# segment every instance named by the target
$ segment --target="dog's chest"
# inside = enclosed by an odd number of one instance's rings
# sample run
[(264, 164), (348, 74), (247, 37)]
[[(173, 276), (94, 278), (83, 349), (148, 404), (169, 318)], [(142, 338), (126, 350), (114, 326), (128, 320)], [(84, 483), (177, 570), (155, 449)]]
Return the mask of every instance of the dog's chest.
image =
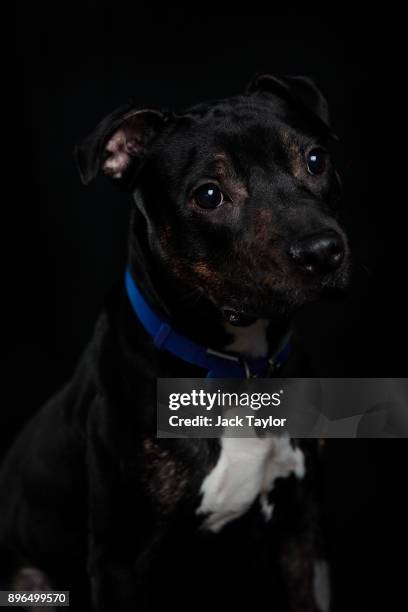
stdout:
[[(201, 502), (197, 510), (197, 515), (205, 515), (203, 527), (217, 533), (228, 523), (242, 516), (251, 506), (258, 496), (263, 514), (267, 521), (272, 517), (273, 507), (268, 500), (268, 494), (272, 489), (277, 478), (286, 478), (292, 473), (300, 479), (304, 474), (304, 457), (301, 449), (293, 447), (289, 439), (285, 437), (250, 438), (222, 437), (221, 442), (221, 451), (216, 465), (205, 478), (201, 486)], [(266, 337), (268, 321), (258, 320), (246, 328), (235, 328), (226, 323), (226, 329), (233, 338), (233, 342), (225, 348), (253, 358), (265, 356), (268, 349)], [(224, 433), (228, 437), (228, 430)]]
[(203, 481), (200, 490), (202, 497), (201, 502), (197, 510), (197, 515), (205, 515), (203, 527), (214, 532), (218, 532), (228, 523), (242, 516), (259, 496), (262, 510), (266, 520), (271, 519), (273, 508), (268, 501), (268, 494), (272, 489), (277, 478), (286, 477), (293, 473), (300, 479), (304, 474), (304, 457), (301, 450), (292, 446), (289, 438), (221, 438), (221, 451), (216, 465)]

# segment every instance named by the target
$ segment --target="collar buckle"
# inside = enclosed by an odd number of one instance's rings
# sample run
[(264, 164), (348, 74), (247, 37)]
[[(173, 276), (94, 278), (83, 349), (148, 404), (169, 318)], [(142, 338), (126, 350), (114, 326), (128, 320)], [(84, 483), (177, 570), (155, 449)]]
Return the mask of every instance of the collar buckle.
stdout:
[(244, 371), (245, 377), (245, 379), (252, 379), (259, 378), (259, 375), (255, 373), (252, 373), (248, 363), (247, 359), (241, 357), (240, 361)]
[(272, 356), (268, 361), (268, 366), (265, 375), (265, 377), (270, 377), (281, 367), (281, 363), (273, 358)]

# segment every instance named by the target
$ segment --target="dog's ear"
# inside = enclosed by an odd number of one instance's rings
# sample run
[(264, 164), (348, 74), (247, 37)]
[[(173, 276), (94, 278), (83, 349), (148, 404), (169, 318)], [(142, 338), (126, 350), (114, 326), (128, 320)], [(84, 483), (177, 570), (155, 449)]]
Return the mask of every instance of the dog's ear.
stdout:
[(327, 100), (311, 78), (303, 76), (276, 77), (268, 74), (258, 74), (250, 82), (247, 88), (247, 93), (250, 94), (258, 91), (274, 93), (293, 102), (301, 105), (305, 109), (314, 114), (324, 125), (330, 129), (330, 118)]
[(140, 163), (148, 146), (160, 130), (166, 120), (166, 115), (159, 110), (151, 109), (138, 109), (128, 106), (117, 110), (101, 121), (93, 132), (79, 145), (75, 149), (75, 153), (80, 175), (83, 182), (86, 186), (101, 171), (106, 175), (116, 180), (123, 179), (132, 165)]

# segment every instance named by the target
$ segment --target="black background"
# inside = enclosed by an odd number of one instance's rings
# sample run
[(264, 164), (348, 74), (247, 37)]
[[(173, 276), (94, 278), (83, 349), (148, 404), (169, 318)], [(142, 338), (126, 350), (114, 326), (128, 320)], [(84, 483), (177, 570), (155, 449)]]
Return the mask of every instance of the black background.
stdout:
[[(5, 204), (12, 218), (3, 228), (7, 251), (5, 262), (10, 313), (3, 322), (11, 340), (5, 350), (10, 373), (6, 379), (2, 451), (29, 416), (68, 377), (88, 337), (107, 292), (120, 279), (126, 255), (127, 197), (102, 180), (87, 188), (82, 187), (73, 162), (72, 148), (106, 114), (132, 97), (142, 104), (176, 109), (201, 100), (241, 92), (250, 76), (257, 71), (313, 76), (328, 97), (336, 130), (341, 139), (343, 156), (344, 210), (353, 245), (355, 272), (352, 290), (346, 300), (312, 306), (298, 318), (305, 348), (318, 376), (406, 376), (406, 229), (404, 225), (406, 158), (406, 144), (402, 132), (407, 115), (402, 103), (405, 69), (403, 20), (396, 11), (368, 8), (360, 13), (342, 9), (340, 3), (321, 13), (312, 4), (301, 13), (270, 4), (267, 10), (251, 5), (224, 10), (204, 2), (186, 10), (171, 4), (166, 7), (82, 2), (67, 11), (61, 7), (20, 6), (11, 57), (15, 80), (12, 89), (15, 102), (9, 123), (16, 151), (11, 157), (14, 175)], [(407, 447), (403, 441), (337, 441), (330, 443), (326, 468), (329, 534), (333, 559), (336, 610), (396, 609), (403, 606), (404, 566), (396, 563), (399, 551), (406, 557), (406, 523)]]

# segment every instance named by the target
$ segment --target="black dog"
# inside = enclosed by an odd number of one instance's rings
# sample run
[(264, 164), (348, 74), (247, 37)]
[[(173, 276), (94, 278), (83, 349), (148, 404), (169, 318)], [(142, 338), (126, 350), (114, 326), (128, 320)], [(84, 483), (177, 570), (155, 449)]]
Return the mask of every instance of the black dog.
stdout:
[[(169, 331), (154, 338), (138, 318), (125, 290), (110, 300), (71, 382), (45, 406), (19, 437), (6, 462), (0, 480), (0, 523), (1, 576), (4, 587), (35, 588), (43, 581), (57, 589), (71, 589), (71, 605), (85, 608), (89, 590), (94, 610), (218, 609), (266, 605), (275, 611), (314, 611), (328, 609), (319, 528), (319, 505), (315, 493), (318, 476), (314, 444), (296, 445), (284, 439), (218, 440), (159, 440), (155, 438), (155, 382), (158, 377), (205, 377), (214, 362), (216, 376), (225, 364), (234, 364), (236, 375), (269, 375), (276, 364), (269, 359), (279, 350), (282, 376), (305, 375), (296, 353), (282, 352), (291, 316), (298, 308), (328, 292), (344, 289), (348, 281), (349, 256), (346, 238), (335, 217), (341, 189), (330, 152), (335, 138), (330, 128), (326, 101), (311, 80), (301, 77), (281, 79), (266, 75), (255, 78), (244, 95), (199, 105), (179, 114), (129, 107), (117, 111), (103, 121), (77, 151), (81, 177), (88, 184), (100, 171), (130, 190), (134, 198), (129, 241), (130, 292), (136, 285), (152, 312), (190, 342), (212, 349), (207, 362), (184, 359), (166, 342)], [(224, 354), (236, 356), (232, 363)]]

